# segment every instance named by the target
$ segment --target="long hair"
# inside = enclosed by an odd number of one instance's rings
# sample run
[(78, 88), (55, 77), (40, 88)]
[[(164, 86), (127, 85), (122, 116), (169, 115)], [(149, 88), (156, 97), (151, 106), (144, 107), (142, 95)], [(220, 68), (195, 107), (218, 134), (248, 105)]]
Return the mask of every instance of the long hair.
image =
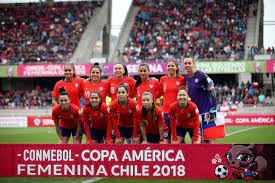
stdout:
[[(102, 96), (98, 90), (93, 90), (90, 95), (90, 96), (95, 93), (96, 94), (97, 94), (100, 99), (100, 100), (98, 108), (99, 110), (102, 104)], [(89, 103), (89, 107), (90, 105), (92, 107), (91, 103)]]
[(170, 61), (168, 61), (167, 64), (170, 62), (172, 63), (177, 67), (176, 76), (177, 78), (179, 75), (179, 66), (178, 62)]
[[(142, 82), (141, 78), (138, 74), (135, 86), (136, 89)], [(144, 63), (143, 63), (139, 65), (139, 68), (143, 66), (147, 67), (149, 72), (150, 70), (149, 69), (149, 65)]]
[[(91, 76), (92, 69), (96, 68), (99, 69), (101, 75), (102, 71), (102, 70), (100, 66), (99, 65), (95, 65), (95, 63), (91, 68), (89, 72)], [(91, 78), (88, 79), (91, 81)]]
[(115, 65), (119, 65), (118, 64), (123, 66), (124, 71), (123, 75), (124, 77), (128, 76), (128, 70), (126, 66), (124, 64), (120, 63), (116, 63)]
[(73, 78), (77, 77), (76, 76), (76, 71), (74, 63), (70, 62), (66, 62), (64, 65), (65, 68), (65, 65), (70, 65), (68, 66), (72, 67), (73, 71)]
[[(141, 95), (143, 96), (148, 95), (152, 97), (153, 103), (152, 102), (152, 107), (151, 112), (152, 110), (153, 121), (157, 120), (156, 112), (155, 108), (154, 97), (152, 93), (148, 91), (145, 92)], [(142, 107), (142, 120), (144, 119), (148, 112), (148, 111), (143, 105)]]

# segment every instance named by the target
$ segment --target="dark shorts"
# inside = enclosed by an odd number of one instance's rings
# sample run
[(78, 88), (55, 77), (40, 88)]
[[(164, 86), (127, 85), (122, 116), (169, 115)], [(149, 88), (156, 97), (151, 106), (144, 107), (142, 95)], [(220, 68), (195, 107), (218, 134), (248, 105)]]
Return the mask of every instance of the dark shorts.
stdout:
[(152, 143), (159, 143), (160, 142), (160, 138), (159, 134), (146, 134), (147, 140), (147, 142)]
[(165, 123), (169, 130), (169, 133), (171, 131), (170, 128), (171, 130), (169, 115), (168, 117), (168, 113), (164, 113), (163, 115)]
[(76, 136), (77, 128), (69, 129), (65, 128), (61, 126), (59, 126), (61, 133), (62, 137), (70, 137), (72, 134), (72, 136)]
[(84, 123), (82, 121), (82, 128), (80, 132), (80, 136), (86, 135), (86, 133), (84, 127)]
[(90, 134), (92, 138), (92, 140), (96, 140), (99, 144), (101, 142), (104, 137), (106, 140), (106, 130), (98, 130), (94, 128), (90, 128)]
[(118, 126), (119, 132), (120, 132), (120, 136), (124, 138), (132, 138), (133, 134), (133, 127), (126, 127)]
[[(184, 128), (176, 126), (176, 130), (177, 136), (183, 137), (184, 138), (187, 132), (188, 132), (191, 138), (194, 136), (194, 132), (193, 128)], [(200, 137), (202, 134), (202, 130), (203, 129), (199, 128), (199, 133)]]
[(111, 138), (114, 140), (116, 137), (115, 130), (113, 128), (112, 131)]

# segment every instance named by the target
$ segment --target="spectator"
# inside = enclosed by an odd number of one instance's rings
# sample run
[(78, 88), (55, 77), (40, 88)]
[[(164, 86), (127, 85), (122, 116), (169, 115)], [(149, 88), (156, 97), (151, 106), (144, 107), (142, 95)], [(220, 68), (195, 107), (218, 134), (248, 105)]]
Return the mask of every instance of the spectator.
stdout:
[[(133, 4), (140, 6), (140, 10), (136, 17), (136, 20), (132, 28), (128, 41), (125, 46), (123, 55), (128, 57), (128, 61), (166, 61), (172, 58), (179, 60), (182, 55), (190, 57), (194, 55), (198, 59), (214, 60), (229, 59), (239, 59), (243, 56), (245, 35), (247, 29), (246, 24), (248, 13), (249, 0), (244, 0), (240, 1), (234, 0), (227, 1), (223, 0), (214, 2), (205, 0), (199, 2), (193, 0), (173, 1), (169, 0), (157, 1), (144, 1), (136, 0)], [(141, 51), (136, 51), (138, 49)]]
[(46, 63), (57, 62), (63, 62), (69, 59), (72, 55), (88, 22), (95, 12), (95, 8), (99, 6), (97, 1), (85, 1), (81, 2), (73, 2), (37, 3), (21, 3), (8, 6), (4, 5), (0, 5), (0, 56), (0, 64), (23, 64), (31, 62), (42, 62)]

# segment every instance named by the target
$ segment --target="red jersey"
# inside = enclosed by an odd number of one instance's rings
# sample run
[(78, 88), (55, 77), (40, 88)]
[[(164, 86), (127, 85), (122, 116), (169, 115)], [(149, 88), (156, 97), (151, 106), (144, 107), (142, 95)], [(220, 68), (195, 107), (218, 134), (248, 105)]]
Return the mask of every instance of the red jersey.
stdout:
[(142, 116), (142, 110), (139, 110), (138, 113), (138, 118), (139, 123), (143, 121), (146, 121), (147, 124), (145, 128), (146, 134), (159, 134), (159, 124), (164, 124), (164, 119), (163, 117), (161, 108), (159, 106), (155, 105), (155, 118), (152, 117), (154, 116), (150, 113), (148, 111), (146, 115), (143, 119)]
[(186, 87), (186, 82), (184, 77), (183, 76), (179, 76), (173, 79), (172, 79), (167, 76), (162, 76), (160, 80), (161, 86), (161, 90), (163, 93), (163, 102), (162, 109), (164, 113), (169, 113), (169, 108), (172, 103), (177, 101), (177, 99), (178, 89), (182, 86)]
[(170, 105), (169, 114), (170, 121), (173, 138), (174, 139), (176, 139), (176, 126), (178, 126), (182, 128), (193, 128), (194, 132), (194, 139), (197, 140), (199, 136), (199, 130), (200, 126), (199, 117), (199, 111), (196, 105), (196, 104), (191, 101), (188, 101), (188, 103), (185, 109), (180, 109), (179, 104), (178, 102), (175, 102)]
[(71, 103), (77, 105), (79, 108), (80, 106), (80, 99), (82, 96), (81, 92), (80, 87), (84, 81), (84, 79), (82, 78), (74, 78), (73, 81), (69, 82), (62, 80), (59, 81), (55, 84), (54, 89), (52, 93), (52, 97), (55, 97), (58, 101), (59, 93), (60, 88), (64, 87), (70, 98)]
[(84, 128), (88, 138), (88, 140), (92, 140), (92, 138), (90, 134), (90, 128), (94, 128), (97, 130), (105, 130), (106, 128), (107, 133), (107, 137), (106, 141), (109, 142), (111, 142), (112, 125), (111, 122), (110, 113), (108, 112), (108, 108), (107, 104), (103, 102), (100, 107), (99, 110), (94, 110), (91, 105), (85, 105), (83, 111), (83, 118)]
[(70, 108), (69, 111), (65, 112), (61, 110), (60, 105), (61, 104), (54, 106), (52, 110), (52, 119), (59, 122), (59, 126), (61, 126), (67, 129), (70, 129), (77, 128), (78, 124), (77, 121), (81, 119), (79, 113), (79, 107), (73, 104), (70, 104)]
[(108, 95), (111, 97), (112, 101), (116, 100), (117, 98), (117, 89), (119, 85), (120, 84), (122, 83), (126, 85), (127, 87), (128, 85), (128, 95), (131, 99), (132, 98), (136, 96), (133, 94), (134, 87), (136, 82), (133, 78), (128, 77), (124, 77), (120, 80), (113, 76), (114, 77), (112, 77), (107, 80), (108, 84), (109, 92), (108, 90)]
[(150, 79), (146, 82), (143, 82), (135, 89), (135, 93), (136, 95), (139, 108), (143, 107), (142, 106), (142, 95), (145, 91), (149, 91), (153, 94), (155, 103), (156, 103), (156, 99), (158, 99), (161, 95), (161, 91), (160, 93), (161, 86), (158, 80), (154, 79)]
[(129, 127), (133, 127), (134, 129), (134, 135), (137, 129), (137, 105), (135, 101), (129, 98), (128, 97), (128, 102), (125, 108), (122, 107), (118, 102), (118, 100), (113, 101), (111, 104), (110, 108), (111, 114), (111, 118), (113, 121), (113, 127), (115, 131), (117, 138), (120, 138), (120, 134), (118, 128), (118, 126)]
[(102, 97), (102, 101), (104, 101), (106, 100), (106, 96), (108, 91), (108, 84), (106, 80), (103, 80), (97, 84), (93, 84), (92, 82), (85, 80), (82, 84), (80, 88), (81, 88), (81, 95), (82, 93), (85, 100), (85, 104), (91, 103), (90, 102), (90, 97), (91, 93), (93, 90), (97, 90), (101, 95)]

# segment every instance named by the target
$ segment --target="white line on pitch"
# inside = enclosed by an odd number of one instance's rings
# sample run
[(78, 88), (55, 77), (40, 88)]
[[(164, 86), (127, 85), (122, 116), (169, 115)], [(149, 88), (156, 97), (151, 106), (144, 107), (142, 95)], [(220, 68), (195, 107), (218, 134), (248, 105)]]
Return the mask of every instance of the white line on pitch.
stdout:
[(224, 136), (229, 136), (239, 133), (246, 131), (252, 130), (255, 129), (262, 127), (263, 126), (256, 126), (258, 127), (253, 127), (244, 129), (230, 133), (229, 133)]
[(98, 181), (104, 178), (96, 177), (94, 178), (93, 178), (86, 180), (80, 183), (90, 183)]

